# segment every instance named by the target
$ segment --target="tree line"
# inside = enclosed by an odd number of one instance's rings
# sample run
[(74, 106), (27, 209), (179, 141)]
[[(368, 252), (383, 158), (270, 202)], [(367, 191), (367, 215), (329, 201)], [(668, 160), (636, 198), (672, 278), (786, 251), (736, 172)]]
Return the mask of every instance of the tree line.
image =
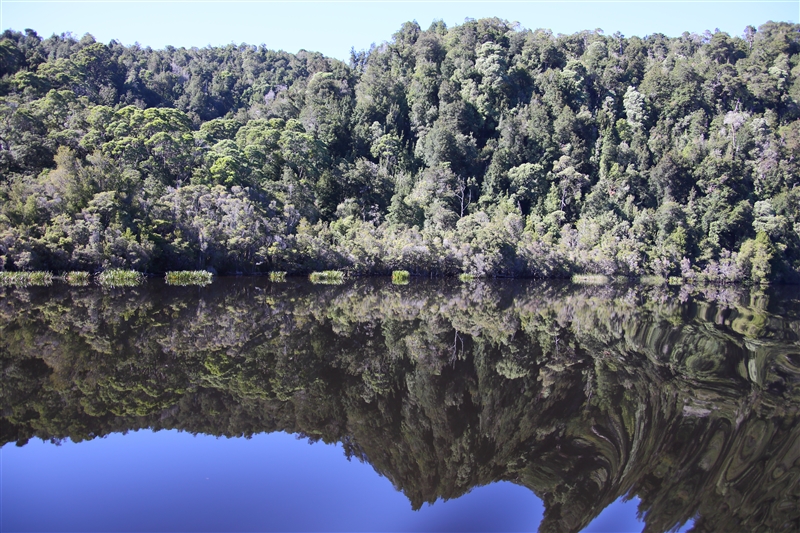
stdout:
[(115, 267), (154, 272), (182, 269), (213, 269), (221, 273), (337, 269), (364, 274), (404, 269), (416, 274), (555, 277), (581, 273), (672, 276), (710, 281), (797, 281), (800, 277), (800, 25), (772, 21), (735, 37), (719, 31), (700, 35), (626, 37), (597, 30), (567, 35), (522, 28), (499, 19), (468, 20), (450, 29), (439, 20), (424, 31), (416, 22), (405, 23), (387, 42), (352, 54), (348, 63), (303, 50), (295, 54), (242, 44), (222, 47), (153, 49), (62, 34), (43, 39), (32, 30), (4, 32), (0, 38), (0, 269), (96, 270)]

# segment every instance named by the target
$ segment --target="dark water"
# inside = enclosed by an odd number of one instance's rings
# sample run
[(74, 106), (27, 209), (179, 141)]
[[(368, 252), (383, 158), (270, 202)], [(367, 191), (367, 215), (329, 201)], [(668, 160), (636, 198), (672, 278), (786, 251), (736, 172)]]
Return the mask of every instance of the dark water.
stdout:
[(300, 280), (274, 285), (263, 279), (220, 279), (207, 288), (175, 288), (155, 279), (136, 289), (67, 288), (0, 289), (2, 530), (55, 531), (319, 530), (342, 531), (666, 531), (679, 526), (696, 531), (800, 531), (800, 294), (796, 289), (581, 287), (554, 283), (418, 281), (396, 287), (384, 280), (362, 280), (335, 286), (316, 286)]

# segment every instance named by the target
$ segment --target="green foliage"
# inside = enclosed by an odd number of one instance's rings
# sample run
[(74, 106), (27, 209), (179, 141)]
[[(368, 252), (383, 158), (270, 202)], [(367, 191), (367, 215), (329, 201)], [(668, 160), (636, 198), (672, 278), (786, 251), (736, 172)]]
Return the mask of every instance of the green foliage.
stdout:
[(410, 277), (410, 273), (405, 270), (396, 270), (392, 272), (392, 283), (396, 285), (405, 285), (409, 283)]
[(284, 271), (274, 271), (269, 273), (269, 281), (277, 283), (281, 283), (286, 281), (286, 274), (288, 274)]
[(15, 286), (19, 287), (34, 286), (48, 286), (52, 284), (53, 278), (53, 273), (44, 271), (21, 272), (0, 272), (0, 286)]
[(309, 275), (309, 279), (312, 283), (319, 284), (325, 284), (336, 285), (344, 283), (344, 273), (340, 271), (322, 271), (320, 272), (313, 272)]
[(642, 276), (638, 278), (639, 282), (645, 285), (651, 285), (655, 286), (662, 285), (666, 284), (668, 280), (661, 276), (655, 275), (650, 276)]
[(205, 286), (211, 284), (213, 280), (213, 273), (206, 271), (172, 271), (166, 273), (165, 278), (166, 283), (170, 285), (184, 286), (193, 285)]
[(67, 284), (74, 286), (88, 286), (91, 277), (89, 272), (83, 271), (72, 271), (64, 274), (64, 279)]
[(361, 273), (382, 273), (395, 269), (438, 275), (566, 277), (587, 271), (609, 276), (684, 276), (684, 258), (696, 279), (717, 282), (800, 281), (800, 129), (797, 24), (769, 22), (739, 38), (725, 34), (633, 37), (587, 32), (557, 36), (546, 30), (530, 31), (499, 19), (480, 19), (455, 26), (406, 24), (387, 43), (353, 54), (351, 65), (307, 51), (291, 54), (250, 46), (153, 50), (62, 35), (42, 40), (35, 32), (5, 31), (0, 39), (0, 270), (94, 271), (113, 268), (160, 272), (212, 268), (221, 274), (340, 269)]
[(749, 239), (743, 243), (737, 258), (737, 264), (741, 267), (746, 274), (749, 270), (751, 280), (755, 283), (765, 283), (769, 281), (772, 268), (772, 263), (775, 253), (775, 249), (769, 237), (764, 231), (760, 231), (757, 235), (755, 239)]
[(102, 287), (107, 288), (131, 287), (139, 285), (144, 281), (144, 277), (142, 273), (130, 270), (110, 269), (102, 272), (97, 275), (96, 280)]
[(599, 274), (577, 274), (573, 275), (571, 279), (572, 283), (584, 285), (606, 285), (610, 283), (611, 279), (607, 276)]

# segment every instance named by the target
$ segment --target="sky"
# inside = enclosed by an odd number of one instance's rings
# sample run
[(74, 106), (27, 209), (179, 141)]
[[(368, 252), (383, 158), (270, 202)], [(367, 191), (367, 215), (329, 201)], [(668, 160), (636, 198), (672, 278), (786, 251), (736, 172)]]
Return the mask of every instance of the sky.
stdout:
[(294, 53), (301, 49), (320, 52), (328, 56), (348, 61), (351, 48), (362, 50), (389, 40), (405, 21), (416, 20), (424, 30), (435, 20), (443, 20), (449, 27), (463, 23), (465, 18), (499, 17), (530, 29), (547, 28), (558, 34), (600, 29), (609, 35), (618, 31), (627, 36), (662, 33), (672, 37), (687, 31), (694, 33), (719, 30), (740, 36), (747, 25), (758, 26), (770, 20), (797, 23), (800, 18), (800, 0), (507, 0), (485, 1), (369, 0), (59, 0), (0, 0), (0, 29), (33, 29), (41, 36), (71, 32), (79, 37), (87, 33), (106, 43), (114, 39), (128, 45), (136, 42), (153, 48), (237, 44), (260, 44)]

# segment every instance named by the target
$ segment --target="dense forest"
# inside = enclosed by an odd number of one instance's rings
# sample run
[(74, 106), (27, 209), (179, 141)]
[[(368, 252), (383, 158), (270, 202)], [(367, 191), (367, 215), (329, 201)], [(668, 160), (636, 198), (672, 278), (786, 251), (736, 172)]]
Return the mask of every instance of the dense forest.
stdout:
[(425, 502), (459, 497), (475, 487), (503, 479), (530, 488), (546, 503), (541, 532), (579, 532), (606, 506), (623, 496), (638, 496), (647, 532), (668, 531), (694, 516), (694, 532), (798, 531), (800, 524), (800, 295), (795, 289), (767, 295), (757, 287), (579, 287), (566, 283), (480, 281), (467, 285), (448, 280), (422, 280), (401, 288), (373, 278), (336, 286), (313, 285), (303, 280), (274, 285), (263, 278), (222, 278), (203, 290), (167, 286), (159, 279), (125, 291), (66, 287), (0, 290), (0, 445), (24, 445), (31, 438), (80, 441), (145, 428), (241, 437), (274, 430), (302, 434), (314, 441), (339, 442), (350, 457), (369, 462), (418, 508)]
[(32, 30), (6, 31), (0, 36), (0, 270), (92, 270), (122, 266), (152, 273), (186, 268), (215, 270), (219, 273), (340, 269), (363, 275), (403, 268), (418, 274), (555, 277), (581, 273), (629, 276), (645, 274), (705, 281), (800, 281), (800, 25), (770, 22), (734, 37), (720, 31), (669, 38), (658, 33), (641, 38), (591, 31), (567, 35), (525, 29), (498, 19), (469, 20), (450, 28), (438, 21), (424, 31), (416, 22), (405, 23), (388, 41), (363, 52), (353, 50), (348, 64), (313, 52), (288, 53), (250, 45), (156, 50), (64, 34), (43, 39)]

